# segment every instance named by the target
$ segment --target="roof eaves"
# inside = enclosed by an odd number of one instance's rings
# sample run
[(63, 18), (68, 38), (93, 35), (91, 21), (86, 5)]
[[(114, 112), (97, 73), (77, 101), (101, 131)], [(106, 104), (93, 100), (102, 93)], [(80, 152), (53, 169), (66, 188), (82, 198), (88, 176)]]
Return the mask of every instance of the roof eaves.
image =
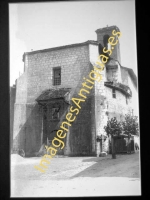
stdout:
[(70, 48), (80, 46), (88, 45), (89, 44), (98, 45), (98, 42), (93, 40), (88, 40), (88, 41), (81, 43), (79, 43), (67, 45), (55, 47), (50, 48), (46, 49), (38, 50), (30, 52), (26, 52), (23, 54), (28, 55), (29, 55), (33, 54), (46, 52), (56, 50), (67, 48)]
[(71, 88), (60, 88), (58, 89), (49, 89), (42, 92), (40, 96), (35, 99), (37, 102), (50, 100), (53, 99), (59, 99), (64, 98), (67, 92), (70, 92)]

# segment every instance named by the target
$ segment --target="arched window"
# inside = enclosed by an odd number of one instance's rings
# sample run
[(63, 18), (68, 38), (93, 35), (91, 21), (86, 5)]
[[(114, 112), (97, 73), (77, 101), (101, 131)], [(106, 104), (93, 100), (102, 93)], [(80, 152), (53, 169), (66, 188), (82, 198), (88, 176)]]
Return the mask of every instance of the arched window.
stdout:
[(99, 55), (103, 53), (103, 47), (99, 42), (98, 47)]
[(107, 47), (105, 48), (110, 49), (111, 48), (109, 42), (108, 44), (108, 40), (110, 36), (108, 35), (104, 35), (103, 39), (104, 47)]

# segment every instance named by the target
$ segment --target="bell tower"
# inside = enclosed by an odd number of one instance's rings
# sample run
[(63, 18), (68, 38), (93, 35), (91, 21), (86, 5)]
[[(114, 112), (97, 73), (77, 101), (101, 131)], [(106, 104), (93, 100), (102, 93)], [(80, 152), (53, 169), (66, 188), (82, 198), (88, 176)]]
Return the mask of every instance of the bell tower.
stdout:
[[(121, 63), (120, 51), (120, 47), (119, 38), (118, 39), (119, 34), (112, 34), (113, 30), (115, 30), (115, 33), (120, 32), (119, 28), (116, 26), (109, 26), (111, 27), (106, 27), (98, 29), (95, 31), (97, 34), (97, 40), (99, 44), (99, 54), (103, 54), (103, 48), (106, 47), (107, 49), (111, 49), (112, 50), (112, 54), (109, 56), (112, 58), (119, 61)], [(114, 43), (118, 40), (117, 44), (112, 46), (108, 43), (108, 39), (111, 37), (114, 37), (114, 42), (112, 43)]]

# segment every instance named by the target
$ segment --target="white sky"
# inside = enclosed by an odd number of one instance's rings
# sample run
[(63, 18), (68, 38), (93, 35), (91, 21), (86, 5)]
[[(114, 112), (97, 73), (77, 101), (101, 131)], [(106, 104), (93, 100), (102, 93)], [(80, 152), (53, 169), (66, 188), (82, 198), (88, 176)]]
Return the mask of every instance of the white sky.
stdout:
[(23, 3), (9, 3), (9, 24), (10, 58), (10, 85), (14, 85), (15, 81), (19, 76), (19, 71), (22, 75), (23, 72), (24, 64), (22, 60), (22, 56), (24, 52), (30, 52), (31, 49), (36, 50), (44, 49), (59, 46), (77, 43), (84, 42), (88, 40), (97, 40), (97, 36), (95, 32), (97, 29), (105, 27), (114, 25), (118, 26), (122, 34), (120, 38), (121, 64), (126, 67), (132, 68), (137, 75), (136, 39), (135, 18), (135, 1), (129, 0), (131, 1), (77, 1), (67, 2)]

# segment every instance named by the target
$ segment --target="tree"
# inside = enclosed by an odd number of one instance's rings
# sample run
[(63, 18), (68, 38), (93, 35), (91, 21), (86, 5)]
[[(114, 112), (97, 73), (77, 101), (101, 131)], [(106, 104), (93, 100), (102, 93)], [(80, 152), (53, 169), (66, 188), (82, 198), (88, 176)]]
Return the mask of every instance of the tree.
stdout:
[(104, 129), (108, 136), (112, 135), (111, 136), (111, 140), (112, 154), (112, 158), (114, 159), (116, 158), (115, 145), (115, 140), (116, 136), (119, 136), (122, 132), (122, 125), (121, 123), (117, 121), (116, 117), (112, 118), (110, 118), (112, 119), (107, 121), (107, 126), (104, 127)]
[(129, 137), (132, 133), (132, 135), (139, 135), (139, 129), (138, 118), (137, 116), (133, 116), (129, 113), (125, 115), (125, 119), (122, 123), (122, 125), (124, 133), (128, 135)]

